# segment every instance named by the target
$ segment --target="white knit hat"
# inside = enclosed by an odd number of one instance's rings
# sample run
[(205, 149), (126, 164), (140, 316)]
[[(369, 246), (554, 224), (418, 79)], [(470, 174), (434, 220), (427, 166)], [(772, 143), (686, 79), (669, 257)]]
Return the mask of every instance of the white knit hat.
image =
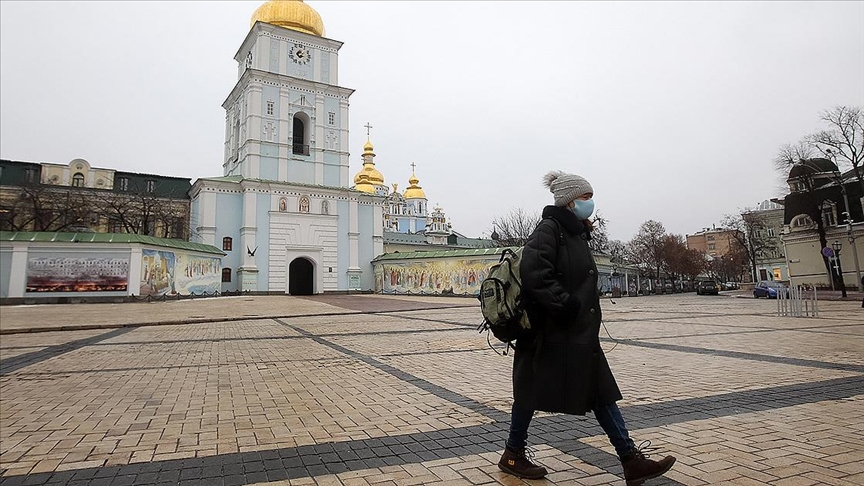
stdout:
[(568, 205), (570, 202), (583, 195), (589, 193), (593, 194), (593, 188), (587, 180), (580, 176), (572, 174), (568, 174), (561, 171), (553, 171), (546, 174), (543, 179), (544, 185), (550, 189), (554, 196), (555, 205), (562, 207)]

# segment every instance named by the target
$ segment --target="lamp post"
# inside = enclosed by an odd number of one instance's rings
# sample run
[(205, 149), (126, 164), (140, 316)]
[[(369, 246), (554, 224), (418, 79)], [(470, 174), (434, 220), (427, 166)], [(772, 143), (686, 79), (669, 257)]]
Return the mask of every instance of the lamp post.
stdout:
[[(852, 248), (856, 274), (856, 284), (858, 291), (864, 291), (864, 281), (862, 283), (860, 266), (855, 239), (852, 228), (852, 220), (847, 192), (840, 173), (838, 170), (837, 177), (837, 182), (840, 188), (844, 201), (845, 210), (842, 214), (844, 215), (847, 229), (847, 238)], [(835, 164), (836, 168), (836, 154), (829, 148), (825, 151)], [(844, 295), (845, 293), (845, 284), (844, 286)]]
[(832, 245), (834, 251), (834, 255), (837, 274), (839, 278), (839, 282), (841, 290), (841, 296), (845, 298), (847, 296), (840, 258), (840, 253), (842, 248), (842, 244), (837, 240), (835, 240)]

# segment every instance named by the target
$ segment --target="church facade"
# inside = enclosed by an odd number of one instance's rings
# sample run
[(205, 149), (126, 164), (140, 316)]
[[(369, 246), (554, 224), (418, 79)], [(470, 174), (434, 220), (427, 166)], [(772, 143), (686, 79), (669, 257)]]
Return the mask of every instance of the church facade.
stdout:
[(385, 196), (350, 187), (348, 140), (349, 99), (354, 90), (338, 85), (338, 53), (343, 43), (325, 37), (320, 15), (302, 1), (268, 1), (253, 14), (251, 29), (234, 57), (238, 64), (238, 81), (223, 104), (226, 114), (225, 150), (221, 177), (197, 179), (191, 190), (190, 229), (193, 241), (214, 245), (227, 253), (222, 262), (224, 273), (222, 291), (274, 292), (298, 295), (347, 290), (368, 290), (375, 288), (370, 261), (383, 252), (383, 220)]

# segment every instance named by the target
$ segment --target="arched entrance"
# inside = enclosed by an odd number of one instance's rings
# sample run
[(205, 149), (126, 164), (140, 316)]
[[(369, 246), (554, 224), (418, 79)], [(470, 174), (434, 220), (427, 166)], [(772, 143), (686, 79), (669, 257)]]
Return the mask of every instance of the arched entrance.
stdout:
[(288, 279), (289, 281), (289, 295), (312, 295), (314, 292), (314, 268), (312, 262), (305, 258), (300, 257), (293, 260), (289, 265)]

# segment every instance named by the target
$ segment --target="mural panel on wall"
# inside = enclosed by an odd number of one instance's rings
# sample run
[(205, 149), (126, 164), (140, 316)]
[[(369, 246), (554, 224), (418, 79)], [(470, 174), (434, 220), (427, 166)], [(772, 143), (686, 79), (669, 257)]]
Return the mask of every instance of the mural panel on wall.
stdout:
[(176, 257), (175, 272), (177, 284), (177, 291), (182, 294), (212, 294), (221, 291), (221, 259), (217, 258), (195, 256), (182, 253), (178, 253)]
[(28, 264), (26, 284), (26, 292), (125, 292), (128, 286), (129, 258), (93, 257), (40, 257), (28, 257)]
[(480, 283), (486, 276), (489, 268), (494, 262), (490, 260), (479, 260), (437, 260), (418, 262), (398, 262), (381, 264), (376, 266), (376, 291), (387, 294), (431, 294), (454, 295), (478, 295)]
[(140, 286), (140, 295), (151, 295), (176, 294), (176, 285), (174, 277), (175, 256), (173, 252), (166, 251), (150, 250), (145, 250), (142, 250), (142, 266)]
[(219, 291), (221, 287), (221, 262), (220, 258), (203, 257), (168, 251), (150, 250), (142, 250), (142, 268), (140, 286), (140, 295), (177, 295), (202, 294), (207, 293), (212, 294)]

